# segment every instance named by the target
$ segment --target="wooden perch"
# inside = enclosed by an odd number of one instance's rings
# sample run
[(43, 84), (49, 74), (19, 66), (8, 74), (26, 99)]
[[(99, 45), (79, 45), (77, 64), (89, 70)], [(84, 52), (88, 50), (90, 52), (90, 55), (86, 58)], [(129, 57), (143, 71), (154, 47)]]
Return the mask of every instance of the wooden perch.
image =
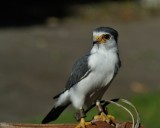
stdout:
[[(75, 128), (76, 126), (76, 124), (27, 124), (11, 123), (0, 123), (0, 128)], [(89, 125), (85, 128), (115, 128), (115, 126), (111, 126), (111, 125), (105, 122), (99, 121), (101, 122), (97, 122), (93, 125)], [(128, 122), (125, 122), (117, 124), (116, 128), (132, 128), (132, 123)], [(141, 126), (140, 128), (145, 128)]]

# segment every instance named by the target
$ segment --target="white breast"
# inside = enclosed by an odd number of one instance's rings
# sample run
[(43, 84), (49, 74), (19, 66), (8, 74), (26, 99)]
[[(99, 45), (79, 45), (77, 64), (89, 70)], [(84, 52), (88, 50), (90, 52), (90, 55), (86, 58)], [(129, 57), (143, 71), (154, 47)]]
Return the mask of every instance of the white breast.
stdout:
[[(107, 50), (102, 48), (95, 52), (88, 58), (88, 64), (91, 70), (91, 73), (85, 78), (80, 81), (77, 85), (70, 89), (70, 98), (73, 104), (76, 108), (83, 105), (86, 98), (88, 98), (85, 96), (89, 96), (90, 98), (88, 99), (93, 100), (92, 96), (91, 95), (98, 90), (99, 90), (103, 87), (107, 86), (108, 84), (112, 79), (114, 75), (115, 65), (118, 61), (117, 55), (115, 51), (113, 50), (105, 51)], [(102, 96), (104, 92), (100, 95)]]
[(92, 71), (93, 77), (93, 81), (95, 78), (97, 85), (94, 86), (106, 86), (112, 79), (114, 74), (115, 68), (116, 63), (117, 65), (118, 60), (116, 52), (112, 50), (107, 50), (102, 48), (90, 56), (89, 61), (89, 65), (91, 69), (93, 72)]

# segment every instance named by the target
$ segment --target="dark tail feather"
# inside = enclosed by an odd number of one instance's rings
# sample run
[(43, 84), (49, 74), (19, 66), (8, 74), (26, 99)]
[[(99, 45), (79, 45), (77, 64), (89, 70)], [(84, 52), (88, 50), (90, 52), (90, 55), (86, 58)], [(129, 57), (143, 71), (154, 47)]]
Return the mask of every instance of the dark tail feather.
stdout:
[(43, 124), (49, 123), (50, 122), (56, 120), (59, 116), (63, 111), (64, 111), (65, 107), (66, 109), (69, 104), (68, 104), (64, 106), (59, 106), (55, 108), (56, 107), (52, 108), (52, 109), (43, 120), (42, 123)]

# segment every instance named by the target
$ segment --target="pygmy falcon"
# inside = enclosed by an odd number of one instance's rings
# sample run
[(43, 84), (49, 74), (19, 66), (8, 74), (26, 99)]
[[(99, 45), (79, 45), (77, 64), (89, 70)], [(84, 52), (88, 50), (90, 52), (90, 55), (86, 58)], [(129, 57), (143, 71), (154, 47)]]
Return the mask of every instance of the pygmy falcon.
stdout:
[[(121, 66), (121, 63), (119, 55), (118, 44), (118, 33), (115, 29), (108, 27), (100, 27), (93, 30), (93, 45), (90, 51), (79, 59), (80, 60), (77, 60), (73, 66), (71, 74), (69, 77), (65, 87), (63, 91), (54, 97), (55, 101), (54, 107), (52, 109), (48, 114), (43, 120), (42, 123), (48, 123), (51, 121), (56, 120), (63, 111), (68, 106), (72, 103), (73, 107), (79, 110), (81, 114), (80, 124), (79, 127), (85, 127), (86, 123), (84, 119), (85, 116), (84, 109), (90, 106), (94, 103), (99, 107), (97, 108), (101, 108), (101, 104), (100, 101), (103, 95), (115, 77), (118, 71)], [(99, 109), (100, 113), (100, 117), (105, 116), (105, 114), (102, 109)]]

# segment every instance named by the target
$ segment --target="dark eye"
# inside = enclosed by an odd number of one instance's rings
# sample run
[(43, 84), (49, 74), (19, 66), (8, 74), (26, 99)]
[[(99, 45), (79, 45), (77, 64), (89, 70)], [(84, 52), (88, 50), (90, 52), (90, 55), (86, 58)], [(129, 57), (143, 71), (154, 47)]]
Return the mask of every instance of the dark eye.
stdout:
[(105, 34), (104, 36), (103, 34), (103, 38), (108, 39), (106, 40), (110, 39), (110, 35), (109, 34)]

